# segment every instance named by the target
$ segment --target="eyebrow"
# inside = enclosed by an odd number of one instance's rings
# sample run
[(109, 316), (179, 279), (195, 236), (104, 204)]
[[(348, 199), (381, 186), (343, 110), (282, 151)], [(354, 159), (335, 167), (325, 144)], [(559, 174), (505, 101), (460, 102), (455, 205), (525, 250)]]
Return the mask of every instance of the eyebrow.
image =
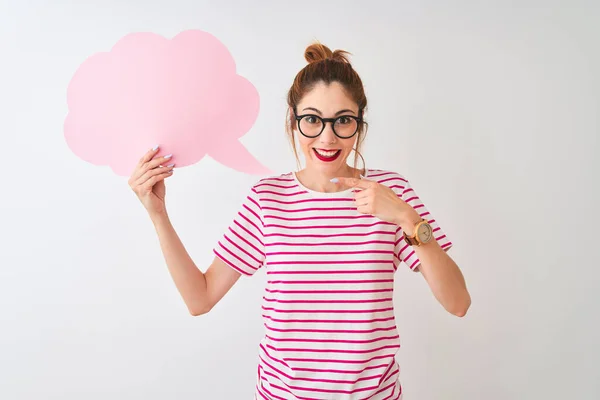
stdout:
[[(335, 116), (337, 116), (346, 112), (351, 112), (349, 113), (355, 114), (355, 112), (349, 109), (344, 109), (335, 113)], [(321, 111), (315, 108), (311, 107), (306, 107), (308, 108), (304, 108), (303, 111), (307, 110), (311, 110), (314, 111), (320, 115), (322, 115)]]

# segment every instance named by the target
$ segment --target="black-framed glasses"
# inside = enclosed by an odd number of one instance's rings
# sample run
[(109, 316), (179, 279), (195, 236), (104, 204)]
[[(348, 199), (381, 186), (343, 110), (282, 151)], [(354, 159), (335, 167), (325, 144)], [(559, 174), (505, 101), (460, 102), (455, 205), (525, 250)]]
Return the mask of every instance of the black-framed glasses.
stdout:
[(327, 122), (331, 123), (334, 134), (339, 138), (346, 139), (353, 137), (357, 132), (362, 118), (350, 115), (342, 115), (335, 118), (326, 118), (313, 114), (303, 114), (295, 117), (299, 130), (304, 137), (313, 138), (318, 137), (323, 131)]

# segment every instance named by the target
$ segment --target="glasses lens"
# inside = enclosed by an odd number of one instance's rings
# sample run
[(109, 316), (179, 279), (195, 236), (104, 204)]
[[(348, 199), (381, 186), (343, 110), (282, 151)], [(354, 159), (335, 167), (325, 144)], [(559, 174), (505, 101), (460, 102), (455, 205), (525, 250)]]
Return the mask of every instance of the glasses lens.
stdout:
[(302, 133), (307, 136), (318, 136), (321, 132), (323, 128), (323, 123), (317, 116), (308, 115), (301, 119), (299, 124), (299, 128)]
[(358, 127), (358, 123), (355, 119), (345, 116), (338, 117), (335, 122), (334, 130), (337, 135), (341, 137), (348, 138), (352, 136), (356, 133)]

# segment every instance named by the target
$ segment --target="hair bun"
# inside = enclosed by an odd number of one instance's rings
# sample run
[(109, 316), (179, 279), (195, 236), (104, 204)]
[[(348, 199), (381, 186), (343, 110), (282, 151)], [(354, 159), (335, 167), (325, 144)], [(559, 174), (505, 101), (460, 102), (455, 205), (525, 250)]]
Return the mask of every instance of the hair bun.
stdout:
[(305, 58), (308, 63), (320, 62), (327, 59), (331, 59), (337, 61), (345, 62), (349, 64), (350, 63), (347, 57), (350, 53), (343, 50), (336, 50), (332, 52), (328, 47), (320, 43), (313, 43), (306, 48), (305, 53)]

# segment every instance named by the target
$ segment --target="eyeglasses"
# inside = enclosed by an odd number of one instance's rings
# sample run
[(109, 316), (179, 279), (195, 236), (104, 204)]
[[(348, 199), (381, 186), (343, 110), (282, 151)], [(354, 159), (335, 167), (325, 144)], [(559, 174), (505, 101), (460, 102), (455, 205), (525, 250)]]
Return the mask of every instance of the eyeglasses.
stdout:
[(339, 138), (346, 139), (353, 137), (358, 131), (359, 124), (362, 120), (362, 118), (349, 115), (344, 115), (334, 118), (323, 118), (317, 115), (311, 114), (305, 114), (294, 117), (298, 123), (299, 130), (305, 137), (312, 138), (318, 137), (323, 131), (327, 122), (331, 123), (334, 134)]

